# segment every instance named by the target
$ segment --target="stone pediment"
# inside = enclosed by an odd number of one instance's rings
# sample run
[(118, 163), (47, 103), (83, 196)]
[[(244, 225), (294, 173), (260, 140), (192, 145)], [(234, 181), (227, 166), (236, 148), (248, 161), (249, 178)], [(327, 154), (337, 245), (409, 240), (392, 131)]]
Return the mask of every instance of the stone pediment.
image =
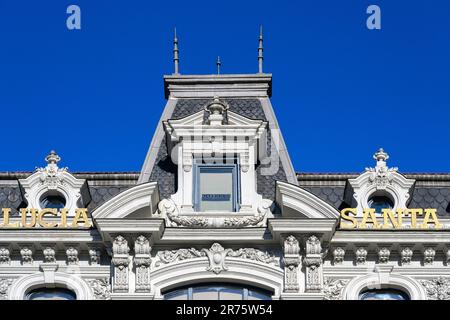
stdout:
[(298, 186), (284, 182), (277, 181), (276, 188), (276, 200), (281, 209), (282, 215), (284, 217), (295, 217), (309, 219), (307, 218), (316, 219), (321, 218), (328, 219), (333, 218), (338, 220), (339, 212), (329, 204), (313, 194)]
[(148, 183), (140, 184), (128, 189), (109, 200), (92, 212), (92, 217), (95, 219), (121, 219), (150, 218), (156, 210), (159, 200), (159, 196), (156, 182), (150, 182)]

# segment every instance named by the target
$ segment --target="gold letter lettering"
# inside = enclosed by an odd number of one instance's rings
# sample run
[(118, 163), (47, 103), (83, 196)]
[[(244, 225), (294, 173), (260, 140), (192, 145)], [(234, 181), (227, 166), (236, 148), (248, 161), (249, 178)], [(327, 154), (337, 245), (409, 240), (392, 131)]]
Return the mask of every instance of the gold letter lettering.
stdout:
[(57, 209), (52, 209), (48, 208), (40, 211), (38, 215), (38, 222), (42, 227), (47, 228), (53, 228), (58, 226), (58, 224), (56, 223), (47, 223), (43, 221), (43, 219), (44, 215), (48, 215), (57, 216)]
[(4, 208), (2, 209), (4, 221), (2, 227), (9, 228), (19, 228), (19, 222), (16, 222), (12, 224), (9, 223), (9, 217), (11, 210), (10, 208)]
[[(21, 221), (22, 227), (27, 228), (31, 228), (35, 227), (36, 223), (36, 218), (37, 210), (35, 209), (30, 209), (22, 208), (21, 210), (20, 208), (21, 216)], [(31, 221), (28, 225), (27, 222), (27, 213), (30, 212), (31, 214)]]
[(377, 221), (377, 219), (375, 213), (375, 209), (364, 209), (362, 223), (361, 221), (360, 228), (366, 228), (366, 224), (369, 223), (373, 223), (373, 225), (374, 229), (378, 229), (380, 226)]
[[(436, 229), (440, 229), (442, 228), (442, 224), (439, 221), (436, 214), (437, 209), (425, 209), (425, 215), (424, 220), (422, 224), (422, 228), (428, 228), (428, 224), (433, 222), (435, 230)], [(429, 220), (432, 220), (432, 221), (429, 222)], [(430, 218), (431, 215), (431, 219)]]
[[(397, 219), (395, 219), (394, 215), (391, 209), (382, 209), (383, 217), (384, 221), (383, 228), (389, 228), (392, 226), (397, 229), (401, 228), (402, 226), (402, 222), (403, 210), (401, 209), (397, 209), (396, 211), (397, 215)], [(388, 220), (390, 220), (391, 224), (388, 223)]]
[[(346, 208), (341, 211), (341, 217), (340, 228), (345, 229), (351, 229), (356, 227), (357, 226), (357, 222), (355, 218), (349, 215), (351, 214), (355, 216), (356, 216), (356, 208)], [(344, 225), (343, 220), (351, 222), (351, 224), (345, 224)]]
[(87, 213), (87, 209), (83, 208), (85, 209), (76, 209), (75, 216), (75, 217), (72, 223), (72, 227), (77, 227), (79, 222), (79, 220), (84, 221), (84, 227), (90, 227), (91, 225), (88, 219)]

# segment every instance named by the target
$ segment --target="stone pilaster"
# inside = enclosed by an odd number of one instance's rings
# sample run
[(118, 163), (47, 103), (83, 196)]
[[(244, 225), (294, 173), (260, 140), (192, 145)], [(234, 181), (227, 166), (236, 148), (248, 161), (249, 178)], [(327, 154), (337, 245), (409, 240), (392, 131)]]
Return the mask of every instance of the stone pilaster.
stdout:
[(141, 235), (135, 241), (134, 247), (135, 255), (134, 261), (136, 269), (135, 286), (135, 292), (150, 292), (150, 272), (151, 254), (150, 256), (151, 249), (149, 241), (145, 236)]
[(129, 248), (127, 240), (123, 236), (119, 235), (114, 239), (113, 246), (113, 255), (112, 262), (114, 266), (113, 291), (116, 292), (128, 292), (129, 288), (129, 265), (130, 261), (129, 252)]
[(285, 239), (284, 244), (284, 268), (285, 272), (284, 277), (284, 292), (291, 293), (298, 293), (300, 288), (299, 283), (299, 275), (300, 253), (300, 248), (299, 243), (295, 236), (291, 235)]

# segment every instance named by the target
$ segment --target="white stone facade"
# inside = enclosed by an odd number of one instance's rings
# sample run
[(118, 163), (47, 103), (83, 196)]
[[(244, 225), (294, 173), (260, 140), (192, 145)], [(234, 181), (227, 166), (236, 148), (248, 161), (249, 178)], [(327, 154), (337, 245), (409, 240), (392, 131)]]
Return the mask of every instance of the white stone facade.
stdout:
[[(450, 185), (450, 176), (405, 176), (387, 165), (388, 156), (382, 149), (375, 154), (376, 166), (352, 177), (296, 177), (270, 102), (271, 74), (251, 75), (184, 76), (176, 75), (166, 77), (167, 104), (139, 176), (111, 174), (82, 175), (58, 167), (59, 157), (54, 151), (46, 158), (48, 165), (34, 173), (13, 177), (5, 174), (0, 181), (3, 188), (22, 195), (24, 200), (15, 215), (11, 213), (9, 224), (20, 223), (20, 209), (41, 209), (42, 196), (48, 193), (63, 195), (68, 212), (67, 218), (74, 218), (78, 208), (88, 208), (89, 222), (61, 227), (49, 227), (43, 224), (28, 228), (14, 226), (0, 228), (0, 299), (25, 300), (29, 292), (37, 288), (66, 288), (74, 292), (77, 299), (163, 299), (166, 292), (183, 287), (211, 283), (229, 283), (268, 290), (272, 299), (359, 299), (361, 292), (372, 289), (393, 289), (402, 291), (412, 300), (433, 299), (450, 300), (450, 234), (447, 229), (450, 221), (445, 215), (438, 216), (444, 229), (364, 229), (346, 230), (339, 227), (340, 207), (310, 191), (315, 188), (330, 192), (325, 186), (334, 183), (342, 193), (342, 204), (356, 208), (358, 217), (362, 216), (372, 195), (387, 195), (393, 202), (393, 209), (412, 207), (414, 192), (419, 195), (423, 188), (433, 189), (434, 198), (441, 204)], [(232, 153), (238, 158), (240, 203), (237, 211), (198, 212), (193, 209), (194, 178), (193, 163), (195, 155), (219, 154)], [(176, 184), (166, 187), (174, 192), (164, 197), (162, 186), (169, 178), (154, 178), (160, 147), (177, 156), (171, 160), (176, 169), (168, 172), (176, 177)], [(273, 183), (273, 190), (267, 190), (260, 167), (269, 154), (277, 155), (283, 178)], [(241, 99), (254, 99), (262, 109), (264, 119), (253, 119), (231, 110), (226, 100)], [(206, 109), (193, 110), (188, 116), (173, 118), (174, 109), (182, 99), (202, 100)], [(106, 185), (117, 193), (106, 199)], [(46, 216), (47, 223), (58, 220), (57, 216)], [(11, 200), (15, 194), (8, 190)]]

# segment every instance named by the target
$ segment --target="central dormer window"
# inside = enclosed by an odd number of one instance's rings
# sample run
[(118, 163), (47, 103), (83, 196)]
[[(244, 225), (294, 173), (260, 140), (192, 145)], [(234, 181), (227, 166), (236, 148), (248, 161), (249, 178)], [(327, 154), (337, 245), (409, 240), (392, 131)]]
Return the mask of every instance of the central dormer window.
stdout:
[(220, 163), (206, 163), (203, 161), (195, 163), (194, 176), (194, 210), (200, 212), (216, 211), (225, 212), (235, 212), (239, 210), (239, 173), (237, 159), (229, 159)]

